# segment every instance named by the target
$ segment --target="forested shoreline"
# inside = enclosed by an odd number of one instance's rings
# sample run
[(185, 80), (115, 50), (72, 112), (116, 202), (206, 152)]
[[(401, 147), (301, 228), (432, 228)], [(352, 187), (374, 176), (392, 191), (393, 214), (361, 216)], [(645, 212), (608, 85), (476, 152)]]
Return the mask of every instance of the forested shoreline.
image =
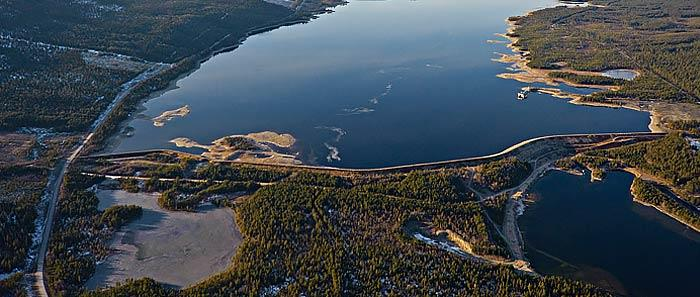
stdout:
[[(631, 171), (637, 176), (632, 185), (630, 191), (639, 202), (656, 207), (663, 211), (668, 213), (681, 222), (697, 229), (700, 218), (700, 178), (700, 153), (689, 144), (689, 140), (682, 133), (674, 132), (659, 140), (603, 150), (595, 150), (582, 153), (565, 162), (561, 162), (560, 166), (567, 169), (581, 167), (591, 170), (592, 179), (603, 179), (607, 171), (616, 170), (622, 170)], [(661, 189), (667, 186), (672, 193), (666, 193)], [(677, 198), (683, 202), (676, 201)]]
[(662, 2), (647, 0), (593, 0), (585, 7), (570, 7), (560, 6), (534, 11), (525, 16), (511, 18), (515, 25), (514, 31), (508, 35), (518, 40), (512, 46), (528, 54), (528, 67), (566, 71), (566, 68), (583, 71), (601, 71), (615, 69), (634, 69), (641, 72), (641, 76), (629, 81), (620, 81), (603, 78), (585, 77), (562, 73), (553, 76), (580, 83), (587, 82), (592, 84), (619, 85), (621, 89), (599, 92), (586, 96), (583, 100), (600, 101), (618, 99), (663, 101), (670, 102), (700, 102), (700, 77), (693, 74), (700, 72), (700, 63), (695, 57), (700, 55), (700, 6), (693, 0), (675, 0)]

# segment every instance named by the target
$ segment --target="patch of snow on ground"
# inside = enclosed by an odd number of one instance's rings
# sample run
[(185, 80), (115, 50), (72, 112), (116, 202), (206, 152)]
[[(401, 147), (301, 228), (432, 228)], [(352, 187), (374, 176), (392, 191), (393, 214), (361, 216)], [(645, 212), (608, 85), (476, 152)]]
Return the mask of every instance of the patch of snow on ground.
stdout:
[(696, 151), (700, 150), (700, 139), (688, 138), (686, 138), (688, 141), (691, 147)]
[(444, 242), (437, 241), (422, 235), (422, 234), (418, 233), (414, 233), (413, 236), (420, 241), (427, 243), (429, 245), (435, 246), (448, 252), (461, 256), (467, 256), (466, 253), (459, 248), (455, 246), (448, 243)]
[(261, 291), (260, 296), (274, 296), (278, 295), (280, 291), (287, 287), (292, 283), (293, 279), (294, 278), (286, 278), (284, 282), (264, 288)]
[[(45, 191), (36, 207), (37, 207), (37, 217), (35, 221), (35, 229), (32, 235), (32, 243), (25, 262), (25, 267), (28, 271), (34, 264), (34, 262), (41, 244), (42, 236), (45, 228), (47, 211), (49, 200), (52, 196), (52, 191)], [(58, 170), (53, 170), (50, 175), (47, 182), (46, 189), (53, 189), (52, 184), (56, 182)], [(60, 164), (56, 167), (59, 168)]]
[(103, 13), (114, 12), (119, 12), (124, 10), (124, 7), (116, 4), (104, 4), (98, 3), (94, 0), (73, 0), (72, 4), (83, 6), (82, 8), (85, 15), (90, 18), (97, 18), (102, 17)]

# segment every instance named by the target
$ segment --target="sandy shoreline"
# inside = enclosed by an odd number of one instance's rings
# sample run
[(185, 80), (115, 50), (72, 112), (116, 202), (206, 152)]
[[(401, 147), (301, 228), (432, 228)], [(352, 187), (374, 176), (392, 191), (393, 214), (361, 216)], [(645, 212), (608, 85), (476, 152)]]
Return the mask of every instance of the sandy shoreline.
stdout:
[[(521, 71), (516, 73), (503, 73), (496, 76), (505, 79), (512, 79), (526, 83), (533, 83), (537, 82), (544, 83), (551, 86), (556, 86), (560, 83), (573, 87), (580, 87), (613, 90), (619, 89), (619, 86), (606, 86), (577, 84), (560, 79), (556, 79), (549, 77), (549, 73), (556, 71), (564, 71), (584, 75), (590, 75), (603, 76), (603, 72), (580, 71), (565, 68), (554, 70), (532, 68), (528, 66), (530, 52), (521, 49), (515, 45), (519, 39), (510, 35), (517, 27), (516, 21), (505, 19), (508, 26), (507, 33), (498, 35), (509, 40), (507, 47), (511, 49), (515, 54), (511, 55), (504, 54), (498, 59), (493, 60), (503, 63), (515, 64)], [(583, 100), (583, 96), (581, 95), (567, 93), (560, 90), (558, 93), (551, 92), (545, 92), (557, 98), (570, 99), (569, 103), (578, 105), (596, 107), (623, 108), (642, 112), (646, 112), (650, 114), (650, 123), (648, 127), (651, 132), (667, 132), (668, 130), (662, 126), (662, 119), (667, 116), (676, 117), (676, 114), (664, 114), (656, 109), (656, 105), (665, 103), (637, 101), (632, 103), (628, 100), (611, 100), (611, 102), (596, 102)], [(533, 11), (525, 13), (525, 16), (531, 15)], [(639, 70), (634, 69), (638, 74)]]
[[(641, 101), (636, 103), (638, 104), (636, 106), (634, 102), (618, 101), (613, 101), (609, 103), (589, 101), (582, 100), (582, 96), (578, 96), (578, 98), (574, 98), (568, 102), (577, 105), (596, 107), (621, 108), (633, 110), (641, 112), (649, 113), (650, 121), (648, 128), (651, 132), (670, 132), (662, 124), (661, 120), (663, 116), (657, 111), (653, 108), (644, 108), (638, 105), (645, 103)], [(655, 104), (649, 102), (646, 104)]]
[(215, 140), (209, 145), (199, 143), (191, 139), (184, 137), (175, 138), (170, 141), (178, 147), (187, 148), (199, 148), (206, 151), (200, 155), (211, 160), (234, 160), (246, 162), (269, 164), (301, 164), (296, 155), (283, 151), (290, 150), (297, 141), (291, 134), (281, 134), (270, 131), (264, 131), (242, 135), (232, 135), (223, 137)]

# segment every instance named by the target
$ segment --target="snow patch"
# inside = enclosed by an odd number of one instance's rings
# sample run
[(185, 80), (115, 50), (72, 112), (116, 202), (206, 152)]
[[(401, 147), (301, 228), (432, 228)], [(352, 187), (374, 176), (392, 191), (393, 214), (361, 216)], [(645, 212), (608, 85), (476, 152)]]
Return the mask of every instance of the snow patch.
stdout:
[(690, 138), (686, 138), (688, 141), (690, 145), (693, 149), (693, 150), (698, 151), (700, 150), (700, 139)]
[(466, 257), (468, 255), (458, 247), (453, 245), (446, 242), (442, 242), (434, 240), (423, 235), (419, 233), (415, 233), (414, 232), (413, 237), (429, 245), (435, 246), (441, 249), (446, 251), (457, 255)]
[(290, 277), (287, 277), (284, 282), (264, 288), (260, 291), (260, 296), (275, 296), (279, 294), (279, 292), (287, 287), (292, 283), (294, 279)]

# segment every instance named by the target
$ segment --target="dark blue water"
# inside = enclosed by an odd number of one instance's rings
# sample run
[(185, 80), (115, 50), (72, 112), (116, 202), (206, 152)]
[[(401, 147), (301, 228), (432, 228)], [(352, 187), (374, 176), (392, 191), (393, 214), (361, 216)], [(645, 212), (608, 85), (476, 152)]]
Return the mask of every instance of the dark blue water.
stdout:
[(626, 173), (616, 172), (609, 174), (603, 182), (589, 183), (589, 176), (574, 176), (559, 172), (550, 172), (534, 185), (532, 191), (538, 202), (528, 207), (519, 221), (526, 244), (527, 255), (537, 273), (556, 274), (586, 280), (630, 296), (684, 297), (698, 296), (697, 273), (700, 262), (700, 234), (653, 209), (633, 202), (629, 190), (633, 177)]
[[(205, 143), (224, 136), (270, 130), (294, 135), (298, 140), (296, 148), (304, 162), (347, 167), (370, 167), (449, 159), (497, 152), (521, 140), (543, 135), (563, 133), (629, 131), (646, 131), (649, 120), (646, 114), (632, 111), (575, 106), (547, 95), (534, 94), (524, 101), (515, 100), (516, 94), (525, 84), (495, 77), (509, 66), (492, 61), (497, 52), (510, 53), (504, 44), (488, 43), (489, 39), (499, 39), (493, 34), (506, 31), (505, 18), (537, 8), (555, 5), (555, 0), (498, 0), (490, 1), (436, 0), (425, 1), (394, 0), (390, 1), (355, 1), (309, 23), (283, 28), (249, 38), (238, 50), (216, 56), (202, 65), (200, 69), (177, 83), (178, 88), (148, 102), (145, 113), (150, 118), (188, 103), (192, 111), (187, 117), (174, 119), (161, 128), (154, 127), (149, 120), (137, 119), (129, 124), (135, 128), (135, 136), (126, 139), (117, 147), (118, 151), (153, 148), (175, 148), (167, 142), (176, 137), (186, 137)], [(330, 145), (339, 149), (340, 160), (327, 160)], [(338, 127), (347, 133), (336, 142), (336, 134), (327, 127)]]

